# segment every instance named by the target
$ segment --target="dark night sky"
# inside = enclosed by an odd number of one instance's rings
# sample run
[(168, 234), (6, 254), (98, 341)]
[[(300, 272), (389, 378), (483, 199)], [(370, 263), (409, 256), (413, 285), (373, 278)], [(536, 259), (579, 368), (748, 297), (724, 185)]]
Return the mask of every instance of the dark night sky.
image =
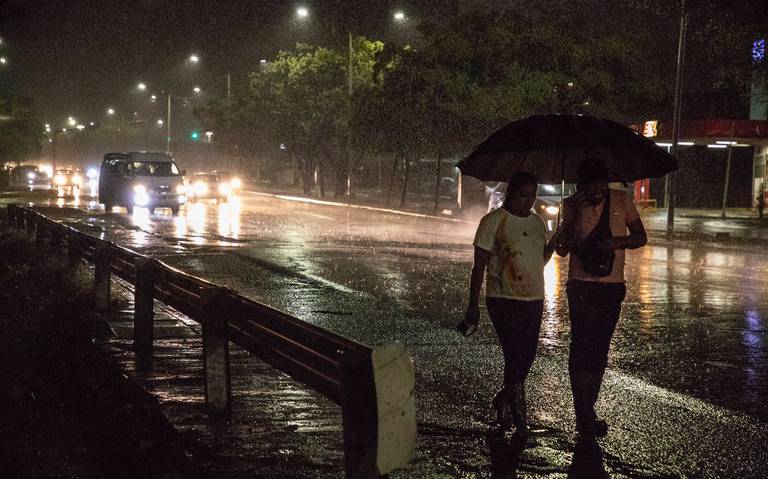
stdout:
[[(143, 100), (131, 91), (140, 80), (152, 86), (163, 85), (180, 93), (199, 83), (207, 92), (224, 92), (226, 72), (233, 73), (233, 83), (244, 82), (248, 71), (253, 71), (261, 58), (271, 58), (281, 48), (289, 48), (297, 41), (311, 41), (327, 45), (334, 41), (330, 30), (343, 34), (350, 26), (355, 33), (383, 39), (408, 40), (416, 38), (415, 26), (420, 18), (454, 13), (459, 6), (474, 3), (465, 1), (409, 0), (398, 1), (352, 2), (340, 0), (292, 1), (134, 0), (122, 1), (74, 0), (0, 0), (0, 22), (1, 54), (9, 58), (9, 63), (0, 74), (0, 88), (31, 97), (46, 122), (60, 123), (69, 113), (85, 121), (98, 121), (108, 106), (125, 107)], [(308, 7), (313, 15), (304, 25), (295, 23), (295, 9), (301, 5)], [(398, 9), (405, 11), (409, 18), (407, 25), (395, 26), (391, 15)], [(192, 68), (184, 62), (192, 51), (201, 55), (201, 64)]]

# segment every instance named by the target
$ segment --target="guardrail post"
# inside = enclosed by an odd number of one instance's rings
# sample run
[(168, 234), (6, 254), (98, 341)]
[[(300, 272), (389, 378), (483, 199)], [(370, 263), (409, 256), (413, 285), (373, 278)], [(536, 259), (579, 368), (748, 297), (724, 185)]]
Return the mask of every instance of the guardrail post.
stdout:
[(108, 308), (110, 299), (111, 256), (111, 248), (109, 243), (105, 242), (99, 242), (96, 247), (94, 253), (94, 260), (95, 272), (94, 287), (95, 305), (96, 309), (103, 310)]
[(345, 478), (350, 479), (359, 479), (380, 478), (376, 462), (378, 426), (375, 385), (371, 358), (369, 354), (360, 354), (345, 350), (340, 356), (340, 368), (343, 392), (342, 411), (345, 464)]
[(56, 253), (61, 253), (62, 249), (62, 235), (61, 226), (53, 222), (48, 222), (47, 226), (49, 229), (49, 237), (50, 239), (49, 244), (52, 251)]
[(19, 221), (19, 205), (15, 204), (8, 204), (7, 207), (9, 222), (12, 226), (18, 230), (20, 226)]
[(138, 370), (151, 370), (153, 351), (153, 343), (154, 299), (155, 279), (158, 269), (154, 259), (138, 257), (135, 261), (134, 323), (133, 336), (133, 342)]
[(79, 234), (78, 232), (73, 230), (69, 230), (67, 237), (67, 247), (68, 265), (71, 269), (79, 265), (82, 259), (82, 247)]
[(208, 288), (203, 291), (202, 298), (203, 302), (202, 315), (203, 354), (205, 379), (205, 394), (208, 411), (210, 415), (227, 415), (231, 409), (231, 380), (229, 350), (229, 344), (227, 332), (228, 324), (226, 311), (216, 306), (221, 304), (220, 300), (227, 291), (223, 288)]
[(47, 235), (46, 226), (44, 221), (39, 215), (35, 214), (32, 216), (34, 228), (34, 242), (35, 246), (39, 248), (43, 246), (47, 239)]

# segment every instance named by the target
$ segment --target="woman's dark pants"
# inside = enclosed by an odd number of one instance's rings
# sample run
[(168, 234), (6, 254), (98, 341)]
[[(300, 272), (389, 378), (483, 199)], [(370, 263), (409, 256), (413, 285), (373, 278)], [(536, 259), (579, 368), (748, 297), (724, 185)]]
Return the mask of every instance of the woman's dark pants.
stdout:
[(508, 386), (517, 383), (523, 383), (529, 372), (536, 355), (543, 310), (543, 300), (525, 301), (502, 298), (489, 297), (486, 302), (490, 316), (500, 342), (505, 361), (504, 372), (504, 385)]

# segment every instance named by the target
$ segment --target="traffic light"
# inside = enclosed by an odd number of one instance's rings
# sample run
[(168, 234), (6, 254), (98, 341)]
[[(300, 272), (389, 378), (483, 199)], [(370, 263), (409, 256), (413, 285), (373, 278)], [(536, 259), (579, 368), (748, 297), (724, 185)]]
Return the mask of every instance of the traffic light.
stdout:
[(196, 141), (198, 141), (200, 136), (198, 131), (193, 130), (190, 134), (190, 136), (191, 140)]

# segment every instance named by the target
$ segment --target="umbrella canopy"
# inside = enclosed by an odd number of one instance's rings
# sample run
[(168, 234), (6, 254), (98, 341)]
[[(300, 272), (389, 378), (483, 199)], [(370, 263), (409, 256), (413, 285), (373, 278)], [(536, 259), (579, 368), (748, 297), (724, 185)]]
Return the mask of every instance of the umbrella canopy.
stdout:
[(536, 175), (540, 183), (551, 184), (576, 181), (576, 168), (584, 158), (598, 158), (603, 160), (613, 176), (612, 181), (631, 182), (640, 179), (662, 176), (677, 169), (676, 159), (651, 141), (628, 127), (612, 121), (585, 115), (534, 115), (508, 124), (494, 133), (457, 165), (462, 174), (472, 176), (484, 181), (507, 181), (511, 174), (519, 170), (528, 171)]

